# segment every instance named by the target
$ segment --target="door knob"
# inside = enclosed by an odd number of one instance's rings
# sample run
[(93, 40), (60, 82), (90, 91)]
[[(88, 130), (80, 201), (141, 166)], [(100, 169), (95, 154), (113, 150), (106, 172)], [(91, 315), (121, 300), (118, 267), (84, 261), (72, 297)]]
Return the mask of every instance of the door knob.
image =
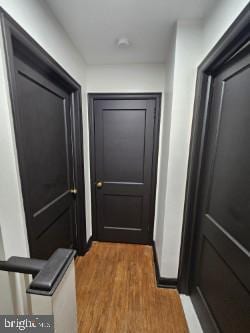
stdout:
[(103, 183), (102, 181), (98, 181), (96, 184), (96, 187), (100, 189), (101, 187), (102, 189)]
[(71, 189), (70, 188), (70, 193), (76, 195), (78, 192), (79, 191), (75, 188)]

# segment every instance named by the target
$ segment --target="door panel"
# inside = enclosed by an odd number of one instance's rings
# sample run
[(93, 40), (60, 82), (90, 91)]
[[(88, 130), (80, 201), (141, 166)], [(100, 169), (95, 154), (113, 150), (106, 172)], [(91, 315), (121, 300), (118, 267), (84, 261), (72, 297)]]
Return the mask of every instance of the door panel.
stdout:
[(246, 328), (249, 327), (249, 309), (247, 305), (249, 302), (249, 294), (246, 288), (242, 288), (241, 282), (232, 272), (231, 268), (213, 245), (209, 242), (207, 238), (203, 239), (199, 282), (198, 287), (204, 298), (212, 314), (216, 320), (219, 329), (223, 332), (247, 332)]
[(223, 103), (221, 112), (220, 129), (215, 163), (211, 188), (210, 201), (208, 211), (220, 225), (238, 241), (243, 244), (248, 251), (250, 250), (250, 238), (247, 232), (249, 227), (248, 221), (250, 214), (250, 177), (246, 177), (249, 171), (250, 161), (250, 155), (248, 151), (250, 121), (249, 108), (250, 102), (248, 89), (249, 83), (249, 68), (238, 72), (232, 73), (230, 77), (227, 77), (230, 73), (223, 77), (224, 83), (222, 101)]
[(114, 195), (105, 195), (103, 198), (104, 218), (104, 222), (105, 228), (113, 228), (117, 227), (117, 217), (119, 217), (119, 227), (123, 228), (136, 229), (140, 230), (142, 226), (142, 210), (143, 200), (142, 196)]
[[(105, 110), (102, 115), (103, 117), (103, 154), (104, 162), (103, 169), (104, 177), (106, 181), (129, 182), (143, 182), (144, 164), (144, 150), (145, 140), (144, 136), (145, 126), (145, 110), (134, 110)], [(133, 161), (133, 163), (126, 163), (129, 161)]]
[(250, 101), (249, 88), (250, 84), (249, 53), (249, 48), (244, 48), (219, 70), (213, 79), (212, 98), (208, 121), (205, 149), (203, 160), (202, 175), (203, 182), (200, 189), (200, 198), (198, 219), (199, 229), (198, 233), (192, 296), (193, 301), (199, 313), (201, 306), (209, 312), (213, 322), (213, 327), (207, 331), (235, 332), (244, 333), (250, 331), (250, 259), (249, 255), (250, 239), (250, 156), (249, 152), (250, 132), (250, 114), (249, 109)]
[(70, 110), (70, 96), (60, 86), (56, 81), (52, 81), (19, 58), (15, 56), (15, 66), (17, 97), (20, 124), (19, 141), (20, 152), (22, 160), (22, 177), (26, 195), (26, 212), (29, 217), (29, 229), (31, 237), (30, 241), (32, 245), (32, 256), (39, 258), (48, 258), (57, 247), (73, 247), (75, 215), (74, 198), (70, 191), (74, 184), (73, 175), (71, 119)]
[(153, 199), (152, 182), (154, 144), (155, 138), (155, 125), (156, 103), (155, 99), (146, 98), (142, 99), (134, 98), (120, 98), (94, 99), (93, 104), (94, 140), (94, 155), (95, 159), (94, 170), (94, 185), (99, 181), (103, 182), (101, 188), (94, 187), (96, 202), (97, 230), (97, 239), (105, 241), (141, 243), (147, 243), (149, 240), (149, 229), (151, 221), (151, 204)]
[[(36, 234), (38, 235), (35, 239), (35, 253), (34, 257), (44, 258), (48, 258), (57, 248), (67, 248), (72, 247), (73, 241), (73, 233), (71, 221), (73, 220), (74, 216), (73, 210), (69, 207), (60, 214), (58, 214), (56, 218), (51, 218), (50, 222), (47, 227), (42, 229), (41, 231)], [(38, 223), (35, 219), (33, 223)]]

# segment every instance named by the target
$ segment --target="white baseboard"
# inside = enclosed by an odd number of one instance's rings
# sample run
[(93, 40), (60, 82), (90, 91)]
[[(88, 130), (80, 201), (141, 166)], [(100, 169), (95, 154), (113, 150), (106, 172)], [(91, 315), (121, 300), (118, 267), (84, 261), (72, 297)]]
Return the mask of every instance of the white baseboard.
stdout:
[(190, 297), (185, 295), (180, 295), (181, 300), (184, 312), (190, 333), (203, 333), (200, 323), (194, 308), (192, 303)]

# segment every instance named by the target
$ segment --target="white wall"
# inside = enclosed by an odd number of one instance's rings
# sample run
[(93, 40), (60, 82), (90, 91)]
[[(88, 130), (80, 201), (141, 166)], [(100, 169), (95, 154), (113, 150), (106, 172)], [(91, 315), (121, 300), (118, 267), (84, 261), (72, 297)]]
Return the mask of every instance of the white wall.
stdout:
[[(0, 271), (0, 286), (1, 290), (0, 295), (1, 295), (0, 308), (0, 314), (6, 313), (10, 314), (14, 314), (14, 307), (13, 300), (11, 296), (11, 288), (9, 276), (7, 272)], [(5, 255), (4, 251), (2, 235), (1, 230), (1, 225), (0, 227), (0, 261), (5, 259)]]
[[(199, 64), (240, 13), (248, 2), (244, 0), (235, 1), (233, 0), (220, 0), (208, 15), (202, 22), (178, 22), (177, 27), (176, 40), (175, 61), (168, 65), (165, 71), (169, 72), (169, 66), (173, 66), (174, 75), (172, 80), (166, 84), (166, 92), (173, 83), (173, 96), (171, 108), (171, 124), (170, 128), (164, 126), (163, 135), (167, 137), (169, 131), (169, 148), (164, 147), (168, 152), (167, 176), (164, 180), (164, 173), (160, 173), (161, 177), (158, 182), (162, 183), (165, 182), (166, 186), (166, 192), (162, 195), (160, 200), (163, 200), (165, 195), (165, 213), (159, 216), (155, 233), (155, 237), (157, 253), (160, 264), (160, 273), (163, 277), (176, 278), (178, 273), (179, 256), (180, 248), (183, 214), (188, 157), (195, 87), (195, 82), (197, 67)], [(163, 234), (162, 239), (159, 235)]]
[(161, 117), (161, 137), (159, 151), (158, 174), (158, 179), (157, 198), (155, 208), (155, 218), (154, 237), (157, 255), (159, 263), (161, 262), (163, 243), (164, 222), (165, 210), (165, 206), (167, 183), (168, 160), (169, 156), (169, 140), (170, 136), (171, 114), (172, 110), (173, 88), (174, 65), (175, 63), (176, 39), (176, 27), (174, 27), (171, 42), (169, 46), (169, 52), (167, 61), (164, 69), (165, 73), (164, 86), (164, 100), (163, 111)]
[[(168, 147), (164, 147), (168, 152), (168, 157), (167, 168), (163, 168), (163, 173), (167, 171), (166, 182), (166, 189), (164, 206), (165, 210), (164, 217), (158, 221), (158, 227), (163, 225), (163, 231), (159, 230), (163, 237), (161, 251), (158, 255), (158, 259), (160, 266), (160, 272), (162, 276), (173, 278), (177, 277), (178, 269), (179, 253), (181, 237), (183, 206), (184, 206), (185, 186), (188, 158), (188, 149), (190, 137), (192, 119), (193, 99), (194, 99), (196, 66), (200, 54), (201, 36), (201, 25), (200, 21), (194, 22), (186, 21), (182, 21), (177, 23), (174, 60), (171, 61), (174, 66), (172, 78), (167, 84), (172, 91), (172, 104), (168, 107), (171, 114), (171, 124), (164, 129), (168, 138)], [(156, 249), (160, 248), (156, 237)], [(169, 88), (169, 87), (166, 87), (166, 92)]]
[(158, 64), (153, 65), (149, 64), (141, 65), (143, 64), (136, 64), (132, 65), (130, 64), (128, 65), (91, 65), (87, 67), (87, 91), (90, 92), (162, 92), (164, 89), (164, 65)]
[(213, 7), (211, 12), (207, 16), (204, 21), (203, 42), (203, 53), (201, 59), (204, 58), (229, 27), (249, 2), (248, 0), (221, 0), (217, 2), (217, 6)]
[[(6, 258), (14, 255), (29, 256), (24, 213), (19, 176), (14, 137), (12, 115), (10, 105), (6, 70), (4, 60), (3, 47), (2, 40), (0, 40), (0, 89), (1, 93), (0, 104), (0, 153), (1, 159), (0, 168), (0, 219), (4, 249)], [(73, 77), (81, 84), (83, 92), (84, 141), (84, 155), (85, 161), (88, 161), (88, 134), (86, 104), (86, 65), (60, 25), (52, 15), (45, 5), (43, 1), (33, 0), (0, 0), (0, 5), (68, 72)], [(88, 174), (89, 172), (88, 163), (86, 163), (85, 181), (86, 185), (86, 195), (89, 199), (90, 193), (90, 184)], [(25, 311), (24, 307), (27, 301), (20, 297), (18, 306), (16, 308), (20, 311)], [(90, 225), (91, 215), (91, 209), (89, 201), (86, 208), (88, 224)], [(23, 281), (17, 281), (17, 292)], [(2, 291), (3, 286), (0, 286)]]

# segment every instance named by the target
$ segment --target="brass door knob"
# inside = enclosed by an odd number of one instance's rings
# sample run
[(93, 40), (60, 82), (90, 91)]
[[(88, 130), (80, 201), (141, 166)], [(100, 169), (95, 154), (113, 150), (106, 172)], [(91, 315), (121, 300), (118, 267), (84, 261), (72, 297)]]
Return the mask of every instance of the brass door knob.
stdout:
[(77, 190), (75, 187), (74, 189), (70, 189), (70, 193), (76, 195), (78, 191)]
[(101, 188), (103, 187), (103, 182), (99, 181), (96, 183), (96, 187), (100, 189)]

